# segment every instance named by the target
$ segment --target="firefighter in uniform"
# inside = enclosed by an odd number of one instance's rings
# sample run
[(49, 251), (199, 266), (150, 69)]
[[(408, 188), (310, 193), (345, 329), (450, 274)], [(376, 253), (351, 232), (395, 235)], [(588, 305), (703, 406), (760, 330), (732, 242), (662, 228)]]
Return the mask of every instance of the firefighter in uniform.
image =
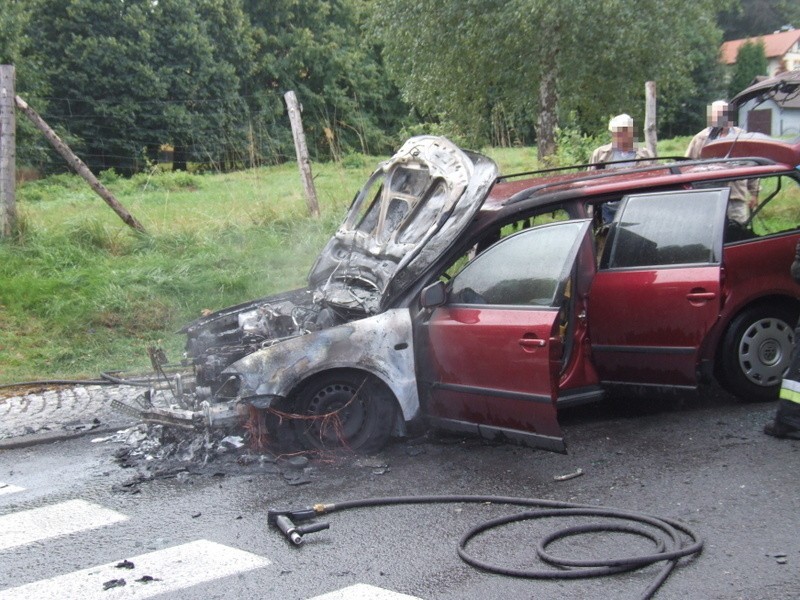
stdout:
[[(767, 424), (763, 430), (767, 434), (779, 438), (800, 439), (800, 321), (794, 332), (794, 343), (789, 368), (782, 382), (779, 397), (779, 404), (773, 421)], [(798, 242), (794, 261), (791, 267), (791, 274), (796, 283), (800, 283), (800, 242)]]

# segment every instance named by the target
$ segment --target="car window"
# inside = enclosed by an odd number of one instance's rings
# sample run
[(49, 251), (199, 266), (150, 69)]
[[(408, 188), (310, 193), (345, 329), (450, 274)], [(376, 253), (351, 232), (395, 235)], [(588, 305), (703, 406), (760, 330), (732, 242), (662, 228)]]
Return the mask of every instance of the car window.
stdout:
[(751, 220), (752, 231), (755, 236), (765, 236), (796, 229), (800, 226), (800, 186), (797, 181), (789, 177), (781, 176), (761, 179), (758, 193), (759, 204)]
[(729, 191), (727, 187), (709, 190), (682, 191), (628, 196), (624, 198), (620, 214), (610, 229), (609, 236), (604, 249), (600, 269), (717, 263), (719, 260), (719, 247), (724, 220), (723, 215)]
[(544, 224), (569, 220), (573, 218), (565, 209), (557, 207), (550, 210), (533, 215), (518, 219), (510, 223), (506, 224), (484, 234), (477, 244), (455, 260), (442, 274), (442, 280), (447, 281), (461, 271), (468, 262), (502, 239), (526, 229)]
[(556, 306), (560, 301), (564, 283), (571, 267), (577, 238), (588, 228), (587, 222), (577, 220), (542, 226), (507, 237), (481, 254), (466, 266), (453, 280), (449, 295), (449, 302), (456, 304), (477, 304), (531, 306)]

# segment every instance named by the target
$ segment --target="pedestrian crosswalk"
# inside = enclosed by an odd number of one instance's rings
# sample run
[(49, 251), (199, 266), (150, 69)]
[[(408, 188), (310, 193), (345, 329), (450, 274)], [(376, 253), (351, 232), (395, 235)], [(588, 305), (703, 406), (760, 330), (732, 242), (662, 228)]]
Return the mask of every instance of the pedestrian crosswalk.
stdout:
[(0, 592), (0, 600), (14, 600), (78, 598), (83, 600), (129, 598), (148, 598), (269, 565), (270, 561), (257, 555), (205, 540), (198, 540), (193, 542), (125, 559), (125, 566), (121, 567), (123, 559), (10, 589)]
[(98, 528), (128, 519), (123, 514), (77, 499), (49, 506), (13, 513), (0, 518), (0, 551), (42, 540), (76, 533), (81, 531)]
[(420, 600), (419, 598), (364, 584), (357, 584), (340, 590), (312, 598), (311, 600)]
[(24, 491), (24, 488), (14, 485), (6, 483), (0, 482), (0, 495), (9, 494)]
[[(15, 600), (79, 598), (85, 600), (143, 599), (158, 596), (166, 598), (183, 589), (232, 576), (242, 577), (248, 572), (269, 567), (273, 562), (267, 558), (241, 549), (202, 539), (134, 556), (119, 556), (116, 560), (25, 584), (0, 590), (0, 600)], [(79, 499), (65, 501), (0, 516), (0, 553), (11, 552), (29, 544), (34, 544), (113, 526), (129, 520), (125, 514)], [(313, 597), (308, 600), (422, 600), (416, 597), (365, 584), (358, 584)], [(0, 482), (0, 495), (24, 491), (21, 487)]]

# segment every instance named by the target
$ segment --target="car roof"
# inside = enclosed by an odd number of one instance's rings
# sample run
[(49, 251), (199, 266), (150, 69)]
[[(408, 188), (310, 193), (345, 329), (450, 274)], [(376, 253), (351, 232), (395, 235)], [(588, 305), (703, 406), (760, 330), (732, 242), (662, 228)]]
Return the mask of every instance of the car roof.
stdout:
[(738, 179), (780, 173), (800, 166), (800, 143), (792, 144), (763, 137), (737, 141), (716, 142), (708, 145), (703, 151), (710, 157), (699, 160), (689, 160), (678, 157), (658, 159), (658, 164), (651, 164), (653, 159), (641, 161), (635, 166), (616, 169), (586, 170), (589, 165), (584, 164), (555, 169), (549, 169), (499, 176), (482, 208), (482, 212), (493, 212), (516, 205), (520, 209), (531, 204), (542, 205), (557, 203), (579, 198), (587, 199), (644, 190), (671, 188), (685, 184), (708, 180)]

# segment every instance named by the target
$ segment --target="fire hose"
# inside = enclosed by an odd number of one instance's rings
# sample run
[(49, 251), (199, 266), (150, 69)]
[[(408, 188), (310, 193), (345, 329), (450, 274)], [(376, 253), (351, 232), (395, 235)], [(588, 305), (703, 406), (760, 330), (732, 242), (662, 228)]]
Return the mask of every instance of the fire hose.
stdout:
[[(639, 597), (643, 600), (651, 598), (665, 581), (680, 559), (701, 553), (703, 540), (686, 525), (672, 519), (655, 517), (633, 511), (532, 498), (474, 495), (435, 495), (373, 498), (347, 501), (333, 504), (321, 504), (294, 510), (268, 509), (268, 523), (279, 530), (295, 547), (304, 544), (304, 535), (328, 529), (329, 523), (299, 524), (323, 515), (359, 508), (414, 504), (485, 503), (521, 506), (535, 509), (487, 520), (469, 529), (459, 540), (457, 549), (459, 557), (470, 566), (495, 574), (532, 579), (572, 579), (605, 576), (634, 570), (662, 562), (666, 563)], [(518, 522), (557, 517), (602, 517), (606, 522), (570, 526), (559, 529), (539, 540), (536, 553), (539, 559), (554, 568), (531, 569), (515, 568), (478, 559), (468, 551), (468, 545), (479, 535), (491, 529)], [(655, 552), (620, 558), (607, 558), (595, 560), (577, 560), (555, 556), (547, 551), (548, 546), (561, 539), (585, 534), (600, 532), (624, 533), (648, 539), (655, 545)]]

